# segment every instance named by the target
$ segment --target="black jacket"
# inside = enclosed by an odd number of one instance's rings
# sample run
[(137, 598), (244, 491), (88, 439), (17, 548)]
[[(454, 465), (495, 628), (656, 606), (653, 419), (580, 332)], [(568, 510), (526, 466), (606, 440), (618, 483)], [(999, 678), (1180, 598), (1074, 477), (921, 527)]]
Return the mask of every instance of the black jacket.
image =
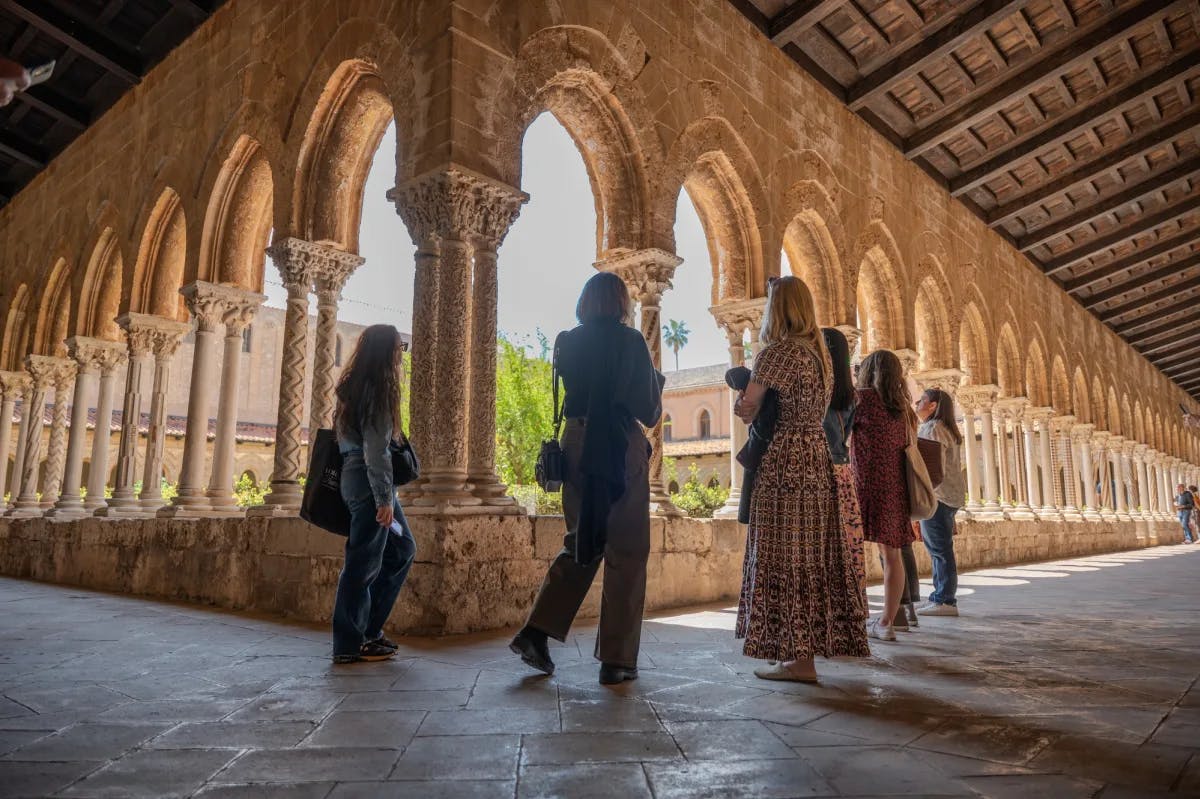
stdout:
[[(757, 471), (773, 437), (778, 417), (778, 395), (774, 389), (768, 389), (763, 397), (759, 411), (750, 426), (747, 442), (735, 457), (744, 470), (743, 484), (739, 502), (738, 521), (743, 524), (748, 524), (750, 503)], [(744, 391), (749, 383), (752, 372), (749, 368), (743, 366), (730, 368), (726, 373), (726, 384), (736, 391)]]

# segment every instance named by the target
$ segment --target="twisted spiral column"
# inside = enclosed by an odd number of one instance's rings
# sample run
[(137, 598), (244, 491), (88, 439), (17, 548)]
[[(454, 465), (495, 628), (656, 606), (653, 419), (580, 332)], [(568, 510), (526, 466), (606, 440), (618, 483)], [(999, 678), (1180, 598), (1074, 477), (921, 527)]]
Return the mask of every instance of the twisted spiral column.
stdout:
[(67, 429), (70, 408), (69, 397), (76, 369), (75, 361), (61, 357), (53, 382), (54, 402), (48, 445), (45, 473), (45, 483), (42, 487), (40, 507), (45, 510), (54, 506), (60, 494), (67, 442)]
[(310, 439), (317, 429), (331, 427), (334, 408), (334, 367), (336, 344), (336, 325), (341, 292), (350, 276), (365, 261), (362, 257), (321, 245), (315, 245), (322, 247), (319, 256), (313, 258), (313, 278), (318, 308), (314, 347), (314, 367), (309, 421)]
[(0, 512), (5, 508), (2, 494), (6, 493), (8, 476), (8, 459), (12, 445), (11, 438), (12, 424), (16, 402), (24, 395), (29, 378), (22, 372), (1, 371), (0, 376)]
[(42, 514), (38, 492), (38, 478), (40, 473), (42, 433), (44, 426), (44, 411), (48, 392), (57, 378), (60, 367), (58, 359), (45, 356), (29, 355), (26, 359), (26, 367), (33, 380), (23, 416), (23, 425), (26, 439), (24, 449), (20, 456), (20, 491), (14, 498), (14, 508), (8, 515), (19, 517), (37, 516)]

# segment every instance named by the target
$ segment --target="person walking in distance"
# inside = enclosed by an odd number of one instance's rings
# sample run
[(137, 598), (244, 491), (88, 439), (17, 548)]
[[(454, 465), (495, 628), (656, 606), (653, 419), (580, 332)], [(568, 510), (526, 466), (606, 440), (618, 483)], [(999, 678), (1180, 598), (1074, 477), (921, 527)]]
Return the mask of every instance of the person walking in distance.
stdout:
[(1184, 542), (1190, 544), (1194, 542), (1189, 524), (1192, 513), (1196, 507), (1195, 496), (1181, 483), (1176, 486), (1176, 493), (1173, 500), (1179, 522), (1182, 528), (1184, 536)]
[(340, 487), (342, 496), (351, 512), (351, 525), (345, 548), (345, 563), (339, 578), (333, 615), (333, 661), (338, 664), (391, 658), (398, 646), (384, 636), (383, 628), (410, 570), (416, 551), (415, 541), (394, 491), (390, 443), (403, 434), (400, 417), (402, 354), (406, 346), (395, 326), (380, 324), (364, 329), (335, 389), (336, 403), (334, 426), (343, 462)]
[(851, 460), (863, 522), (865, 540), (875, 543), (881, 549), (884, 575), (884, 608), (880, 616), (868, 624), (869, 637), (887, 641), (895, 640), (893, 621), (899, 612), (905, 577), (900, 548), (916, 539), (910, 519), (910, 504), (905, 473), (904, 451), (916, 427), (916, 418), (909, 393), (904, 383), (902, 366), (895, 354), (887, 350), (876, 350), (866, 357), (860, 367), (857, 386), (857, 403), (851, 438)]
[(927, 604), (918, 609), (918, 614), (925, 616), (957, 616), (957, 571), (954, 549), (955, 515), (964, 500), (966, 493), (961, 456), (963, 439), (955, 420), (952, 397), (940, 389), (932, 388), (927, 390), (916, 400), (915, 411), (921, 422), (918, 432), (919, 437), (940, 442), (943, 481), (934, 489), (938, 500), (937, 510), (931, 518), (920, 522), (921, 535), (932, 562), (932, 578), (934, 589), (929, 595)]
[(754, 420), (769, 389), (776, 393), (778, 414), (774, 434), (758, 469), (751, 504), (735, 637), (745, 640), (742, 652), (749, 657), (775, 662), (754, 670), (760, 679), (816, 682), (815, 656), (869, 656), (865, 629), (866, 605), (844, 531), (833, 464), (822, 423), (828, 405), (833, 373), (808, 287), (796, 277), (784, 277), (771, 280), (761, 332), (762, 350), (756, 355), (752, 380), (735, 404), (735, 413), (747, 424)]
[(663, 376), (654, 369), (644, 337), (626, 323), (631, 319), (631, 301), (625, 284), (613, 273), (600, 273), (586, 281), (575, 311), (580, 325), (557, 336), (553, 358), (566, 390), (563, 413), (566, 423), (561, 442), (568, 466), (563, 489), (563, 508), (567, 528), (562, 548), (549, 569), (524, 627), (509, 644), (527, 665), (549, 675), (554, 671), (547, 638), (563, 642), (602, 562), (605, 566), (599, 627), (593, 654), (601, 662), (599, 681), (606, 686), (636, 679), (650, 542), (648, 457), (651, 448), (639, 424), (652, 428), (660, 420)]

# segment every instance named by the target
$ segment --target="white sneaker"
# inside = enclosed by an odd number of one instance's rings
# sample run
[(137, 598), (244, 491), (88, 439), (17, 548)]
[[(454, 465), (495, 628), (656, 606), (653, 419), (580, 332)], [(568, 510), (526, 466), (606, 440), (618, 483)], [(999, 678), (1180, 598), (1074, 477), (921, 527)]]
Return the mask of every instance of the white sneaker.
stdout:
[(925, 616), (957, 617), (959, 613), (957, 606), (931, 602), (917, 610), (917, 614)]
[(879, 619), (873, 619), (868, 624), (867, 629), (868, 637), (884, 641), (896, 641), (896, 636), (892, 626), (881, 624)]
[(788, 681), (804, 683), (818, 683), (818, 677), (814, 668), (807, 669), (799, 668), (794, 664), (786, 667), (781, 663), (776, 662), (771, 665), (754, 669), (755, 676), (765, 680)]

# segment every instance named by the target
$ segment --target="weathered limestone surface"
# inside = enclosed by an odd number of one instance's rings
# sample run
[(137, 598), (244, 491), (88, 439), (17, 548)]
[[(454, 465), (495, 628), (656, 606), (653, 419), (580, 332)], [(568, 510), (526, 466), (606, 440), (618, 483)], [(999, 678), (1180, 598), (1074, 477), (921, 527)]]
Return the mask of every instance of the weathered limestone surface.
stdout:
[[(293, 518), (220, 519), (87, 519), (65, 522), (36, 518), (0, 520), (0, 574), (159, 598), (207, 603), (227, 608), (252, 610), (315, 622), (328, 622), (341, 563), (343, 540)], [(418, 546), (417, 561), (391, 620), (396, 633), (460, 633), (511, 626), (522, 622), (549, 564), (561, 546), (562, 518), (498, 516), (412, 519)], [(744, 529), (732, 520), (652, 519), (647, 610), (736, 598), (741, 581)], [(1157, 522), (1070, 523), (1037, 521), (1006, 522), (962, 522), (955, 544), (960, 570), (1137, 548), (1175, 540), (1174, 531)], [(599, 578), (582, 610), (585, 617), (599, 613)], [(879, 579), (879, 565), (873, 555), (867, 559), (871, 579)], [(928, 574), (928, 558), (918, 545), (918, 561)]]

